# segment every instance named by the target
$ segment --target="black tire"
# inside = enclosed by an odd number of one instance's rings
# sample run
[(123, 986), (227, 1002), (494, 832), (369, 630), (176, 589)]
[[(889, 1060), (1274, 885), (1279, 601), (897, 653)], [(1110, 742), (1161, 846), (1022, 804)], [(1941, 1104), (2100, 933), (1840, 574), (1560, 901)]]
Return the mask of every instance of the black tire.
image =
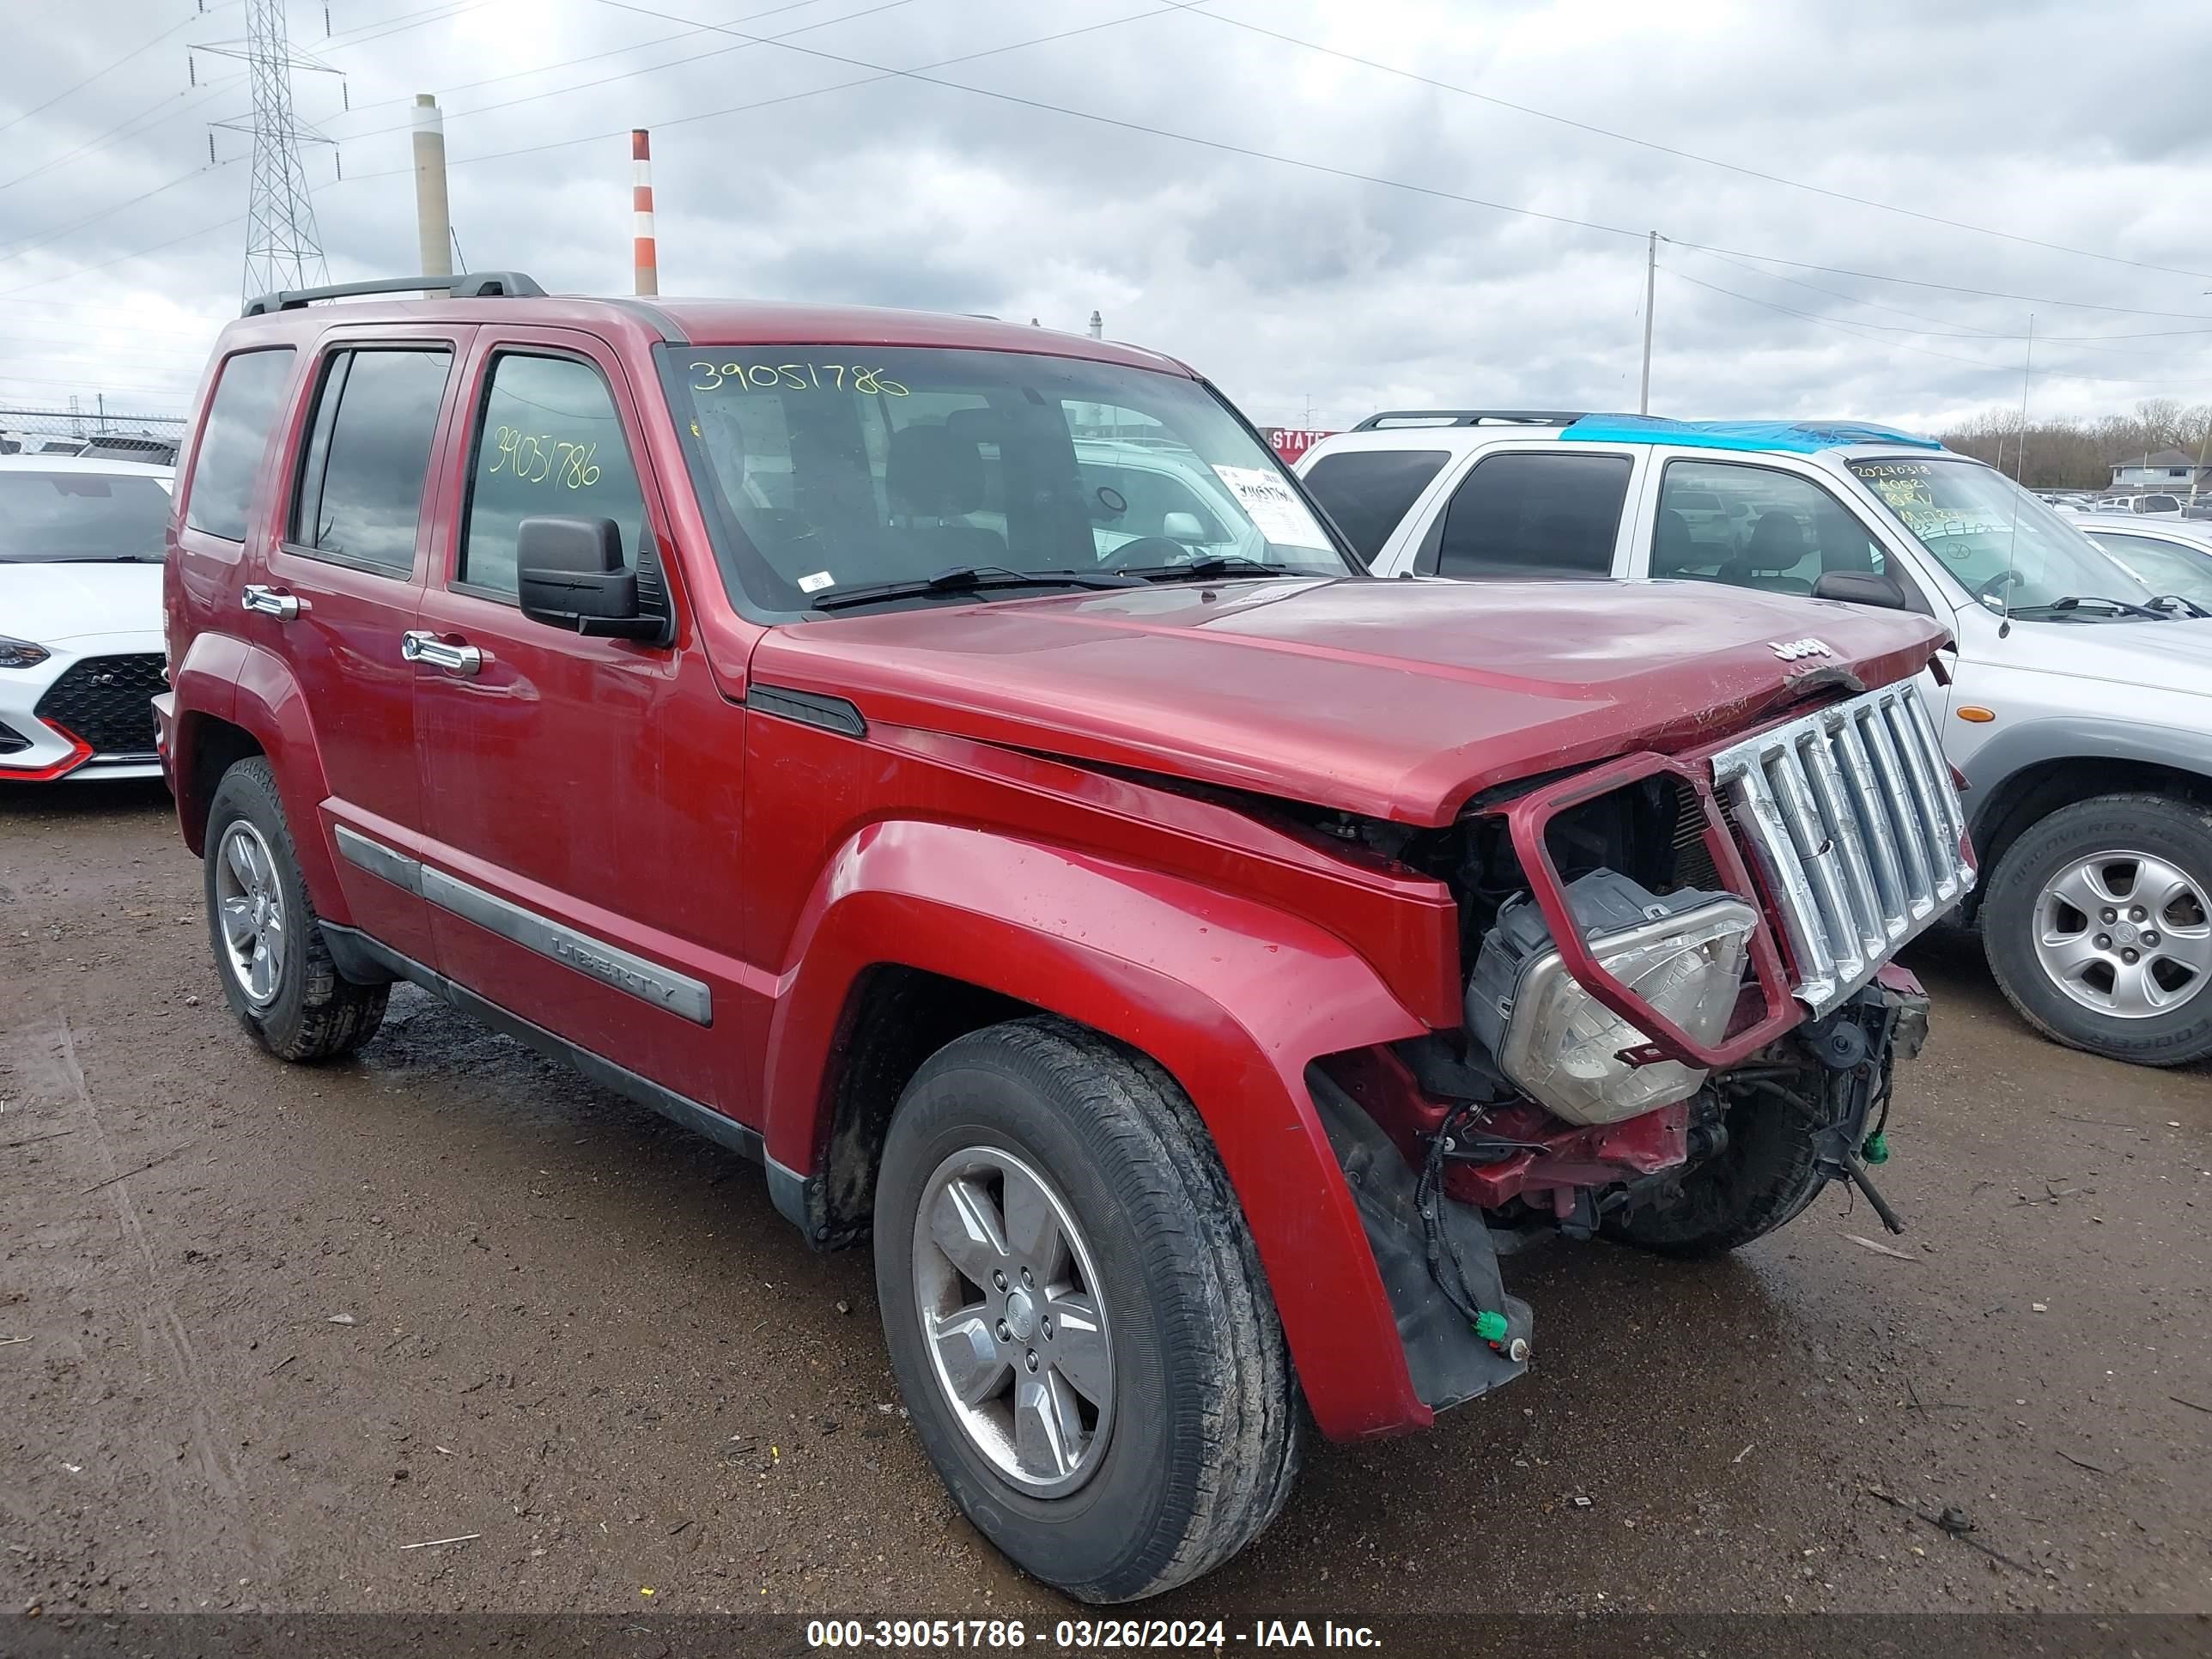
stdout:
[(1802, 1111), (1761, 1091), (1742, 1095), (1728, 1112), (1726, 1147), (1685, 1176), (1671, 1201), (1645, 1204), (1607, 1221), (1606, 1232), (1618, 1241), (1670, 1256), (1693, 1258), (1730, 1252), (1785, 1225), (1810, 1206), (1827, 1181), (1817, 1167), (1814, 1124)]
[(2096, 798), (2060, 809), (2029, 826), (2008, 848), (1988, 883), (1979, 913), (1985, 956), (1998, 986), (2020, 1015), (2040, 1033), (2063, 1044), (2127, 1063), (2154, 1066), (2179, 1066), (2212, 1055), (2212, 983), (2167, 1012), (2132, 1018), (2102, 1013), (2075, 1000), (2057, 985), (2036, 957), (2035, 940), (2039, 901), (2047, 884), (2069, 865), (2100, 852), (2129, 851), (2166, 859), (2195, 883), (2198, 895), (2212, 895), (2212, 811), (2186, 801), (2154, 794), (2119, 794)]
[[(1200, 1576), (1243, 1548), (1281, 1510), (1300, 1463), (1303, 1411), (1275, 1309), (1240, 1207), (1195, 1110), (1174, 1081), (1152, 1061), (1093, 1032), (1054, 1018), (1000, 1024), (956, 1040), (926, 1061), (905, 1091), (890, 1127), (876, 1196), (874, 1243), (879, 1299), (891, 1361), (922, 1443), (957, 1502), (981, 1531), (1024, 1571), (1088, 1602), (1117, 1602), (1152, 1595)], [(1096, 1473), (1066, 1496), (1040, 1498), (1022, 1491), (977, 1449), (939, 1381), (921, 1328), (914, 1273), (915, 1218), (931, 1176), (948, 1158), (978, 1146), (1012, 1152), (1053, 1182), (1094, 1256), (1113, 1352), (1115, 1416)]]
[[(313, 1063), (351, 1054), (374, 1036), (386, 1011), (389, 987), (356, 985), (338, 975), (320, 933), (319, 920), (299, 868), (295, 844), (268, 761), (258, 756), (238, 762), (225, 773), (211, 800), (204, 841), (204, 884), (211, 951), (226, 1000), (240, 1021), (274, 1055), (290, 1061)], [(227, 830), (240, 819), (253, 826), (268, 848), (286, 920), (289, 944), (270, 1001), (258, 1007), (231, 969), (219, 909), (217, 858)]]

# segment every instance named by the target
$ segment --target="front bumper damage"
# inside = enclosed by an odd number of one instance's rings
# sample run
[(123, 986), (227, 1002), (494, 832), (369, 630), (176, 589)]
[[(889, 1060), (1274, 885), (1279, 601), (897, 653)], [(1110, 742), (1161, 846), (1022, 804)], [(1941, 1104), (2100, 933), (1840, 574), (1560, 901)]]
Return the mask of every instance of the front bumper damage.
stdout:
[[(1306, 1072), (1314, 1104), (1352, 1194), (1396, 1322), (1415, 1393), (1432, 1412), (1465, 1402), (1522, 1375), (1527, 1370), (1533, 1327), (1530, 1307), (1504, 1291), (1493, 1241), (1480, 1211), (1429, 1194), (1425, 1218), (1419, 1179), (1392, 1139), (1344, 1089), (1316, 1065)], [(1487, 1338), (1441, 1288), (1438, 1274), (1451, 1273), (1474, 1309), (1500, 1316), (1503, 1327)]]
[[(1976, 872), (1962, 817), (1916, 692), (1907, 684), (1869, 693), (1688, 753), (1632, 755), (1476, 809), (1503, 822), (1525, 891), (1540, 910), (1565, 970), (1592, 999), (1650, 1039), (1613, 1057), (1633, 1069), (1671, 1060), (1706, 1073), (1695, 1096), (1615, 1121), (1563, 1121), (1507, 1079), (1475, 1027), (1324, 1060), (1307, 1072), (1315, 1108), (1351, 1188), (1398, 1327), (1415, 1394), (1433, 1411), (1465, 1401), (1522, 1374), (1531, 1353), (1531, 1310), (1504, 1291), (1499, 1253), (1548, 1229), (1585, 1239), (1638, 1206), (1680, 1198), (1683, 1178), (1728, 1149), (1729, 1111), (1749, 1103), (1802, 1115), (1820, 1173), (1863, 1194), (1893, 1232), (1905, 1224), (1875, 1188), (1867, 1165), (1881, 1162), (1893, 1061), (1917, 1054), (1927, 1030), (1927, 997), (1891, 956), (1965, 897)], [(1553, 854), (1552, 821), (1610, 793), (1634, 787), (1676, 789), (1686, 804), (1674, 846), (1704, 853), (1703, 878), (1686, 884), (1734, 896), (1758, 910), (1735, 1010), (1722, 1026), (1696, 1033), (1662, 1014), (1601, 963)]]

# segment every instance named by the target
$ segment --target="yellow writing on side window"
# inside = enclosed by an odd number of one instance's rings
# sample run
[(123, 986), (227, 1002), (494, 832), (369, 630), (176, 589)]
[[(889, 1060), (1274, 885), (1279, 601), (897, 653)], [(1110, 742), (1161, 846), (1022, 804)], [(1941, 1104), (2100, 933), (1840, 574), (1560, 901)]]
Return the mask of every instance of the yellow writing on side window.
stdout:
[(723, 362), (698, 360), (687, 364), (702, 376), (690, 383), (694, 391), (714, 391), (727, 384), (758, 389), (824, 390), (903, 397), (908, 395), (908, 387), (884, 375), (882, 369), (842, 363), (790, 362), (778, 364)]
[(503, 424), (495, 429), (494, 446), (485, 452), (489, 459), (483, 469), (487, 475), (507, 473), (523, 482), (581, 489), (598, 483), (602, 472), (592, 459), (597, 443), (556, 440), (551, 434), (529, 434)]

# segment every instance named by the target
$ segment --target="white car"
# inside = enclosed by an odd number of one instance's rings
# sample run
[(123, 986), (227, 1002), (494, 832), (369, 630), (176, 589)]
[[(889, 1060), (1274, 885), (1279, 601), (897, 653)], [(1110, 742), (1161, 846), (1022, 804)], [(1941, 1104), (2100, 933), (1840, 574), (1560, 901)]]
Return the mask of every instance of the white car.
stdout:
[(2076, 526), (2123, 565), (2155, 595), (2175, 595), (2205, 611), (2212, 611), (2212, 523), (2154, 519), (2129, 514), (2082, 515)]
[(160, 777), (151, 699), (167, 687), (161, 581), (173, 482), (172, 469), (144, 464), (41, 455), (0, 456), (0, 784), (73, 779)]

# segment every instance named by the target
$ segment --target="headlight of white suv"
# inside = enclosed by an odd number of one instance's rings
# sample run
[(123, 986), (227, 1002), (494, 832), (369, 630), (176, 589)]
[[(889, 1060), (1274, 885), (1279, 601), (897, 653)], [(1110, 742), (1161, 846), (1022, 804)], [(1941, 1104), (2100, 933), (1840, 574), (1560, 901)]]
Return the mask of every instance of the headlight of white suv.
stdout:
[[(1465, 997), (1469, 1030), (1487, 1045), (1506, 1077), (1555, 1115), (1580, 1126), (1612, 1123), (1687, 1097), (1703, 1084), (1707, 1072), (1669, 1059), (1637, 1066), (1620, 1056), (1649, 1044), (1651, 1036), (1602, 1005), (1568, 973), (1537, 904), (1525, 897), (1507, 902), (1484, 942)], [(1724, 1036), (1738, 999), (1757, 911), (1733, 896), (1692, 890), (1656, 896), (1625, 875), (1600, 869), (1566, 885), (1565, 897), (1595, 961), (1630, 990), (1701, 1043), (1713, 1045)]]
[(46, 648), (33, 642), (0, 635), (0, 668), (20, 669), (33, 667), (47, 659), (50, 654)]

